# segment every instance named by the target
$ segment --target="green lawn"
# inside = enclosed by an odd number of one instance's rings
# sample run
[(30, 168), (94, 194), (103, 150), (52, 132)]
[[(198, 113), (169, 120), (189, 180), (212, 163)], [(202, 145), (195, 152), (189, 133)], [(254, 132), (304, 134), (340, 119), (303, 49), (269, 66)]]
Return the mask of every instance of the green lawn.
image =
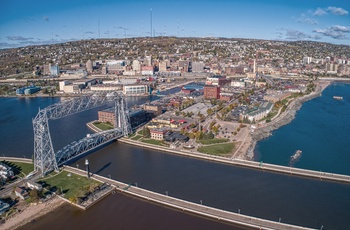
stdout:
[[(83, 197), (85, 194), (89, 189), (89, 188), (93, 188), (101, 184), (101, 183), (96, 181), (92, 179), (89, 179), (85, 176), (81, 176), (76, 174), (70, 173), (66, 171), (62, 171), (61, 173), (54, 175), (50, 174), (47, 178), (40, 180), (40, 182), (45, 182), (45, 188), (54, 191), (58, 189), (62, 189), (62, 190), (65, 195), (63, 196), (68, 199), (74, 197)], [(67, 175), (70, 174), (70, 176)]]
[(150, 144), (158, 145), (162, 145), (162, 141), (158, 140), (150, 139), (145, 139), (143, 140), (142, 141), (142, 142)]
[(221, 138), (217, 138), (219, 139), (205, 139), (197, 141), (204, 145), (215, 144), (220, 143), (224, 143), (229, 141), (229, 139)]
[(111, 123), (97, 122), (95, 122), (92, 124), (103, 131), (111, 129), (115, 128), (112, 126), (114, 125), (109, 124)]
[(134, 140), (138, 140), (142, 138), (142, 136), (138, 135), (137, 135), (134, 137), (130, 139)]
[(143, 130), (141, 130), (137, 132), (137, 134), (143, 136)]
[(34, 165), (31, 163), (12, 162), (9, 161), (2, 161), (2, 163), (9, 165), (13, 170), (15, 175), (22, 173), (26, 175), (27, 175), (34, 170)]
[(223, 143), (225, 144), (221, 144), (206, 146), (202, 146), (198, 148), (198, 150), (199, 152), (208, 154), (213, 155), (223, 155), (228, 154), (232, 152), (235, 146), (234, 143)]

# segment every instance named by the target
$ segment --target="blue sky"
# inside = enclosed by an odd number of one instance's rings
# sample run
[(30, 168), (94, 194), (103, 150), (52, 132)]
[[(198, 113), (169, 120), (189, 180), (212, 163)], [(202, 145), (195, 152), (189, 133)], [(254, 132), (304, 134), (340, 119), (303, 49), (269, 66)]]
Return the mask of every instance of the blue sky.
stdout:
[(98, 0), (63, 0), (57, 1), (29, 0), (0, 0), (1, 9), (0, 20), (0, 48), (23, 46), (34, 44), (46, 44), (52, 42), (63, 42), (73, 40), (96, 38), (116, 38), (150, 36), (150, 10), (152, 9), (153, 32), (158, 36), (205, 37), (249, 38), (293, 41), (298, 40), (310, 40), (350, 45), (350, 0), (208, 0), (132, 0), (126, 1)]

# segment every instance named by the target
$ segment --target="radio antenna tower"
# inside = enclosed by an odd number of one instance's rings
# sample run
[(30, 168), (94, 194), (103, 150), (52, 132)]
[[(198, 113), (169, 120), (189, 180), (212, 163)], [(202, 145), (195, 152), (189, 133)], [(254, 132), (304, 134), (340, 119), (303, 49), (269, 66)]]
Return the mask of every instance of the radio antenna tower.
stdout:
[(98, 18), (98, 37), (100, 40), (100, 20)]
[(152, 7), (150, 10), (150, 30), (151, 28), (150, 33), (150, 37), (152, 37), (152, 29), (153, 31), (152, 24)]

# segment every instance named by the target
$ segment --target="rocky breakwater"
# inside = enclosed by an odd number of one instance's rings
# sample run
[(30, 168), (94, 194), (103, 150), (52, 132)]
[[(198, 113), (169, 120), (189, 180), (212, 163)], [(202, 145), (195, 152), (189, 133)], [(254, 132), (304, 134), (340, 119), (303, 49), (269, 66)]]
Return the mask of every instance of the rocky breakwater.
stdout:
[(252, 135), (252, 142), (250, 148), (249, 146), (248, 154), (248, 158), (253, 158), (253, 153), (255, 146), (257, 142), (272, 135), (272, 131), (276, 130), (282, 126), (287, 124), (291, 122), (295, 117), (296, 113), (301, 107), (303, 103), (314, 98), (321, 96), (322, 91), (324, 88), (320, 86), (317, 86), (315, 92), (312, 93), (299, 98), (297, 98), (291, 101), (287, 107), (287, 109), (276, 118), (269, 123), (266, 123), (260, 127), (257, 128)]

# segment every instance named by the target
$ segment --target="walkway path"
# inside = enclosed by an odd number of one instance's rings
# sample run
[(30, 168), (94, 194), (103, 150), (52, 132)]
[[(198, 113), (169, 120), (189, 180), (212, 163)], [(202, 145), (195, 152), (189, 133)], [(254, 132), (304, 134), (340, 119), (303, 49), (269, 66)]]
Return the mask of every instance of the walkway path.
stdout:
[(284, 166), (258, 162), (232, 158), (234, 159), (224, 157), (192, 152), (187, 150), (174, 150), (166, 147), (158, 146), (141, 142), (136, 141), (125, 138), (118, 139), (118, 141), (134, 145), (141, 147), (148, 148), (170, 153), (177, 154), (189, 157), (197, 158), (215, 162), (222, 163), (239, 166), (251, 168), (258, 170), (269, 171), (273, 172), (306, 177), (323, 180), (346, 183), (350, 183), (350, 176), (346, 175), (324, 172)]
[[(139, 197), (146, 200), (154, 202), (174, 208), (187, 212), (203, 216), (220, 221), (232, 223), (248, 227), (252, 227), (262, 229), (283, 229), (287, 230), (298, 229), (309, 229), (309, 228), (292, 225), (253, 217), (210, 207), (202, 204), (198, 204), (190, 202), (176, 198), (166, 195), (164, 195), (140, 188), (133, 186), (117, 181), (104, 177), (97, 175), (93, 175), (92, 178), (96, 179), (102, 182), (108, 183), (114, 186), (117, 191)], [(65, 168), (74, 173), (84, 176), (86, 175), (86, 172), (82, 170), (67, 166)]]

